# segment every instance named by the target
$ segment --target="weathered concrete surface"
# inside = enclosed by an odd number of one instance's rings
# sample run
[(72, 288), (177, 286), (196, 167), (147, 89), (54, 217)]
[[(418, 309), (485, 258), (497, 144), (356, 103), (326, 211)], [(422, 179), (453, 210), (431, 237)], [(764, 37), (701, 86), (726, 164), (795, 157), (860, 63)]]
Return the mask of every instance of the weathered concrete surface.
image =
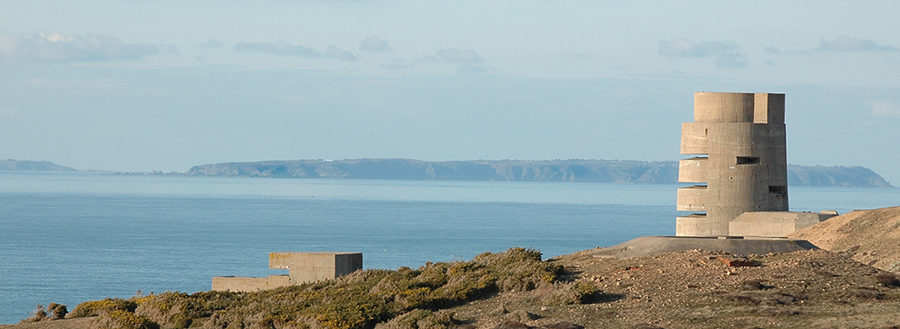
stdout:
[(269, 269), (289, 269), (289, 275), (276, 275), (258, 278), (252, 277), (214, 277), (212, 281), (212, 291), (228, 291), (249, 292), (270, 289), (285, 286), (336, 278), (353, 272), (362, 269), (362, 253), (340, 252), (278, 252), (269, 254)]
[(786, 147), (784, 116), (784, 95), (763, 93), (695, 93), (694, 123), (683, 123), (681, 153), (707, 156), (681, 160), (679, 168), (679, 182), (706, 183), (706, 188), (690, 187), (678, 189), (677, 210), (700, 212), (690, 216), (684, 216), (676, 218), (676, 236), (729, 236), (729, 222), (745, 212), (774, 211), (788, 211)]
[(232, 276), (216, 277), (212, 277), (212, 290), (217, 291), (252, 292), (255, 291), (271, 289), (289, 285), (292, 285), (288, 275), (273, 275), (266, 277), (236, 277)]
[(677, 251), (695, 250), (720, 251), (742, 255), (792, 252), (803, 250), (818, 249), (816, 246), (805, 240), (777, 239), (767, 239), (700, 237), (658, 236), (648, 236), (636, 238), (614, 246), (598, 249), (588, 253), (595, 257), (604, 258), (631, 258)]
[(269, 254), (269, 269), (289, 269), (291, 283), (296, 284), (300, 283), (317, 281), (325, 279), (333, 279), (353, 272), (362, 268), (362, 253), (334, 252), (311, 252), (307, 253), (295, 252), (278, 252)]
[(729, 235), (733, 236), (778, 237), (784, 237), (796, 231), (816, 224), (829, 218), (836, 216), (836, 212), (827, 213), (791, 212), (781, 211), (783, 212), (746, 212), (740, 215), (729, 223)]

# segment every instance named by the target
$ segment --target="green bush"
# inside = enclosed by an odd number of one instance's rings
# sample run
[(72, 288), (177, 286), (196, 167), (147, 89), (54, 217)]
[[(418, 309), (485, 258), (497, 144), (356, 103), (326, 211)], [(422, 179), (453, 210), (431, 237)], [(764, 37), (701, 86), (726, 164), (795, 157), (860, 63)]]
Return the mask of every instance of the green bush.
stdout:
[(91, 324), (90, 329), (159, 329), (159, 325), (151, 321), (146, 317), (123, 310), (116, 310), (104, 313), (95, 321)]
[(68, 316), (70, 318), (75, 318), (93, 316), (98, 316), (104, 313), (116, 311), (121, 311), (134, 312), (137, 307), (137, 303), (131, 300), (115, 299), (106, 298), (108, 299), (96, 301), (90, 301), (79, 304), (75, 308)]
[(206, 327), (223, 328), (295, 328), (318, 327), (337, 329), (369, 328), (403, 315), (408, 328), (445, 328), (452, 322), (450, 315), (437, 311), (500, 292), (530, 290), (543, 285), (552, 285), (562, 272), (562, 267), (541, 260), (541, 253), (535, 250), (514, 248), (502, 253), (484, 253), (467, 262), (430, 263), (417, 269), (403, 267), (396, 270), (373, 270), (359, 271), (341, 278), (250, 293), (220, 292), (203, 292), (192, 294), (171, 292), (123, 300), (107, 300), (83, 303), (77, 306), (71, 317), (96, 315), (102, 310), (120, 310), (132, 313), (168, 328), (184, 328), (200, 322)]

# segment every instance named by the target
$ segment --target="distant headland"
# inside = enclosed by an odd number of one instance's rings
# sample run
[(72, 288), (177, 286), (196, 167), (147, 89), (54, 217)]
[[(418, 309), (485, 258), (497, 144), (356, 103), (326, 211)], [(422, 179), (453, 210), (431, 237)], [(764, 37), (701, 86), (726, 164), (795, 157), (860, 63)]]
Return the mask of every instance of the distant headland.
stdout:
[(0, 171), (38, 171), (49, 172), (53, 171), (58, 172), (72, 172), (77, 171), (76, 169), (60, 165), (47, 161), (25, 161), (8, 159), (6, 160), (0, 160)]
[[(185, 175), (206, 176), (288, 178), (371, 179), (406, 180), (452, 180), (497, 181), (567, 182), (619, 183), (678, 183), (678, 161), (592, 160), (581, 159), (532, 161), (528, 160), (483, 160), (434, 162), (406, 159), (350, 159), (346, 160), (297, 160), (223, 163), (194, 166)], [(893, 187), (886, 180), (870, 169), (857, 166), (849, 167), (837, 166), (831, 167), (790, 165), (788, 169), (789, 185), (804, 186)]]
[[(642, 183), (673, 184), (678, 182), (678, 161), (592, 160), (577, 159), (563, 160), (485, 160), (433, 162), (408, 159), (362, 159), (320, 160), (296, 160), (222, 163), (198, 165), (183, 173), (164, 173), (157, 171), (143, 173), (92, 171), (106, 174), (219, 176), (230, 177), (293, 178), (421, 180), (519, 181), (545, 182)], [(788, 181), (790, 186), (835, 187), (894, 187), (877, 173), (867, 168), (858, 166), (812, 166), (788, 165)], [(73, 172), (78, 170), (46, 161), (0, 160), (0, 171), (22, 171)]]

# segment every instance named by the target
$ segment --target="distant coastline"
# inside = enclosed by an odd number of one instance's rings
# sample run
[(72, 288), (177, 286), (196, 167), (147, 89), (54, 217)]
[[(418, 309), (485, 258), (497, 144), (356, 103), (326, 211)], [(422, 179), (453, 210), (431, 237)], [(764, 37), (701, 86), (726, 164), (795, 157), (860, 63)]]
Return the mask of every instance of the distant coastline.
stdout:
[[(297, 160), (223, 163), (194, 166), (184, 174), (195, 176), (257, 177), (276, 178), (380, 179), (407, 180), (452, 180), (497, 181), (567, 182), (610, 183), (678, 183), (678, 163), (674, 161), (598, 160), (573, 159), (569, 160), (483, 160), (434, 162), (406, 159), (351, 159), (347, 160)], [(789, 185), (828, 187), (840, 186), (853, 187), (892, 187), (890, 183), (870, 169), (857, 166), (849, 167), (837, 166), (831, 167), (788, 165)]]
[(47, 161), (38, 161), (16, 160), (9, 159), (5, 160), (0, 160), (0, 171), (42, 171), (47, 172), (51, 171), (60, 172), (72, 172), (77, 171), (76, 169), (60, 165)]
[[(319, 159), (315, 160), (295, 160), (221, 163), (194, 166), (184, 173), (155, 171), (147, 172), (88, 171), (104, 174), (135, 175), (250, 177), (267, 178), (381, 179), (390, 180), (448, 180), (556, 182), (676, 184), (678, 182), (678, 161), (592, 160), (577, 159), (563, 160), (483, 160), (434, 162), (409, 159), (359, 159), (329, 160)], [(894, 187), (881, 176), (868, 168), (857, 166), (812, 166), (788, 165), (788, 181), (790, 186), (829, 187)], [(68, 172), (79, 170), (45, 161), (0, 160), (0, 171), (51, 171)]]

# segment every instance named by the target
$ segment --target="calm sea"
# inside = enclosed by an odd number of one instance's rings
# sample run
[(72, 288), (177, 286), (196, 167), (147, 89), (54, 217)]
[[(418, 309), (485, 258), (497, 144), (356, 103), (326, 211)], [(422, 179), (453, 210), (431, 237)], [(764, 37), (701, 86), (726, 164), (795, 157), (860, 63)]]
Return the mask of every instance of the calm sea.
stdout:
[[(486, 251), (499, 252), (515, 246), (539, 249), (547, 257), (616, 244), (642, 235), (672, 235), (674, 231), (676, 185), (561, 183), (273, 179), (101, 175), (82, 173), (29, 173), (0, 171), (0, 323), (14, 323), (30, 315), (37, 304), (63, 303), (71, 309), (80, 302), (111, 297), (131, 298), (139, 290), (144, 293), (170, 291), (194, 292), (210, 289), (212, 276), (264, 276), (286, 272), (267, 269), (267, 254), (276, 251), (344, 251), (363, 252), (365, 268), (419, 267), (428, 261), (464, 260)], [(868, 209), (900, 204), (899, 189), (821, 188), (790, 188), (792, 210), (803, 211)]]

